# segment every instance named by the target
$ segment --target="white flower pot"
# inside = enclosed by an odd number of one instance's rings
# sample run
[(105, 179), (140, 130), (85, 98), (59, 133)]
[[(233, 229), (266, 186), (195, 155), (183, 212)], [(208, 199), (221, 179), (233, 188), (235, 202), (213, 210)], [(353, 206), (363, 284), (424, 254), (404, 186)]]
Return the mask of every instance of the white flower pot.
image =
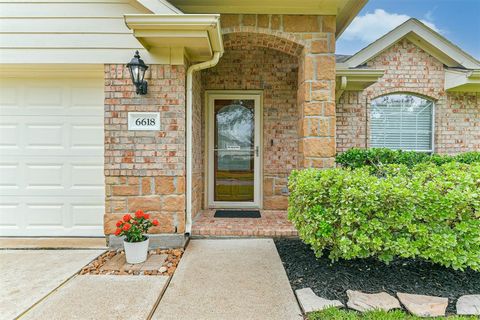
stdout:
[(145, 262), (147, 258), (149, 242), (149, 238), (147, 237), (148, 238), (144, 241), (131, 243), (133, 242), (126, 242), (124, 239), (124, 246), (126, 258), (127, 263), (133, 264)]

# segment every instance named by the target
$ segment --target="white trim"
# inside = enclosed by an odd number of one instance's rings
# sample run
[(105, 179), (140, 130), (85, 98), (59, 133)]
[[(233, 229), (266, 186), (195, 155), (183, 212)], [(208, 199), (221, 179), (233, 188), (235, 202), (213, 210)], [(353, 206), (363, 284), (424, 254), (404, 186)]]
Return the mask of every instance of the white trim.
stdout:
[[(206, 202), (209, 208), (254, 208), (261, 209), (263, 201), (262, 183), (263, 169), (263, 91), (255, 90), (206, 90), (206, 132), (205, 147), (208, 152), (205, 152), (206, 182)], [(211, 145), (214, 137), (213, 124), (212, 126), (213, 116), (213, 101), (216, 99), (253, 99), (255, 102), (255, 146), (259, 151), (254, 160), (254, 202), (236, 202), (214, 201), (213, 196), (214, 184), (213, 173), (214, 175), (213, 160), (213, 149)]]
[(174, 14), (182, 14), (184, 13), (167, 1), (163, 0), (135, 0), (139, 3), (146, 8), (154, 13), (162, 13), (165, 11), (165, 7), (166, 8), (173, 12), (171, 13)]
[(472, 69), (480, 69), (480, 62), (439, 34), (416, 19), (411, 18), (402, 24), (355, 54), (340, 65), (349, 68), (354, 68), (359, 66), (370, 60), (396, 43), (400, 40), (405, 37), (449, 67), (462, 67)]
[(412, 151), (430, 153), (434, 153), (436, 149), (435, 146), (435, 136), (436, 112), (435, 114), (436, 105), (435, 101), (427, 97), (420, 95), (412, 93), (402, 92), (394, 92), (377, 97), (368, 102), (368, 115), (367, 113), (368, 121), (368, 148), (377, 148), (371, 146), (372, 136), (371, 127), (372, 119), (371, 121), (372, 109), (372, 102), (375, 100), (384, 96), (395, 95), (409, 95), (421, 98), (431, 103), (432, 104), (431, 113), (431, 137), (430, 141), (431, 145), (429, 150), (425, 150), (415, 149), (416, 150), (409, 149), (404, 151)]
[(480, 92), (480, 70), (458, 70), (447, 69), (445, 72), (445, 91), (470, 92)]
[(205, 69), (215, 66), (218, 62), (223, 53), (223, 49), (222, 51), (214, 52), (212, 59), (201, 63), (190, 66), (187, 71), (187, 77), (186, 97), (187, 101), (186, 110), (186, 195), (185, 199), (186, 203), (186, 214), (185, 233), (191, 233), (192, 221), (192, 185), (193, 163), (192, 159), (193, 155), (192, 135), (193, 115), (193, 73)]
[(186, 52), (193, 61), (201, 61), (210, 60), (214, 52), (224, 52), (222, 36), (220, 29), (220, 15), (216, 14), (169, 15), (165, 14), (158, 15), (152, 14), (126, 14), (124, 17), (127, 27), (132, 30), (134, 35), (141, 44), (148, 50), (155, 48), (184, 48)]

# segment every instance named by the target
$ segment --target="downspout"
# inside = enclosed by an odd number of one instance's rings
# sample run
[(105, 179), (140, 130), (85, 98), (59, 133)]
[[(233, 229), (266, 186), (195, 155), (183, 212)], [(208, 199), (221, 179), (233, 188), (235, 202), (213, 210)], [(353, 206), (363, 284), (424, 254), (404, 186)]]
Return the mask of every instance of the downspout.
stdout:
[(186, 106), (186, 222), (185, 227), (186, 225), (185, 234), (191, 234), (192, 220), (192, 180), (193, 166), (192, 157), (193, 153), (192, 138), (193, 110), (193, 73), (205, 69), (215, 66), (218, 62), (223, 52), (219, 51), (215, 51), (212, 59), (207, 61), (190, 66), (187, 71)]

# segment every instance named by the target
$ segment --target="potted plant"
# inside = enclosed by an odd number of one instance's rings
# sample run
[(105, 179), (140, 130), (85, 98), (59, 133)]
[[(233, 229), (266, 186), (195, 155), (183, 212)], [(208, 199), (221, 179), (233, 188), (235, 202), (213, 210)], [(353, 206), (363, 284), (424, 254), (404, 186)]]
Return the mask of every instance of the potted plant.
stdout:
[(158, 226), (158, 220), (156, 219), (150, 220), (150, 216), (141, 210), (135, 211), (134, 218), (129, 214), (125, 214), (122, 220), (119, 220), (116, 224), (117, 228), (115, 234), (117, 236), (125, 236), (124, 241), (124, 246), (127, 263), (134, 264), (144, 262), (147, 257), (149, 242), (149, 237), (145, 235), (152, 226)]

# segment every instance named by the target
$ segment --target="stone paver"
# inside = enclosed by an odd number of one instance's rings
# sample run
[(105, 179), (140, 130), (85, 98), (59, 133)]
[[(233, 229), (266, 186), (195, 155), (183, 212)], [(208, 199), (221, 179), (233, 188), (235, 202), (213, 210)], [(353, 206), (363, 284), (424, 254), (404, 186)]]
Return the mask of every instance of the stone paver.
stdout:
[(480, 315), (480, 294), (478, 295), (465, 295), (460, 297), (457, 301), (456, 306), (457, 314), (462, 315)]
[(448, 298), (421, 295), (411, 294), (402, 293), (398, 292), (397, 295), (400, 301), (405, 307), (408, 311), (415, 315), (422, 317), (427, 317), (444, 316), (446, 309), (448, 305)]
[(92, 260), (103, 252), (102, 250), (1, 250), (0, 255), (0, 304), (2, 311), (0, 314), (0, 319), (11, 319), (19, 315), (45, 296), (51, 291), (60, 285)]
[(214, 320), (218, 319), (241, 320), (267, 319), (272, 320), (281, 319), (289, 320), (302, 319), (301, 313), (272, 239), (229, 239), (227, 240), (191, 240), (181, 261), (153, 317), (155, 320), (178, 319)]
[(167, 276), (139, 276), (82, 275), (75, 277), (28, 312), (23, 319), (75, 320), (76, 319), (86, 320), (91, 319), (115, 319), (144, 320), (149, 315), (168, 280)]
[(302, 309), (304, 313), (307, 313), (316, 311), (320, 311), (327, 308), (334, 307), (345, 307), (339, 300), (329, 300), (319, 297), (315, 294), (311, 288), (302, 288), (304, 289), (299, 289), (295, 291), (297, 298)]
[(352, 309), (362, 312), (369, 311), (377, 309), (388, 311), (392, 309), (400, 309), (401, 307), (399, 301), (394, 297), (384, 292), (371, 294), (365, 293), (359, 291), (347, 290), (347, 295), (349, 299), (347, 303), (347, 306)]

